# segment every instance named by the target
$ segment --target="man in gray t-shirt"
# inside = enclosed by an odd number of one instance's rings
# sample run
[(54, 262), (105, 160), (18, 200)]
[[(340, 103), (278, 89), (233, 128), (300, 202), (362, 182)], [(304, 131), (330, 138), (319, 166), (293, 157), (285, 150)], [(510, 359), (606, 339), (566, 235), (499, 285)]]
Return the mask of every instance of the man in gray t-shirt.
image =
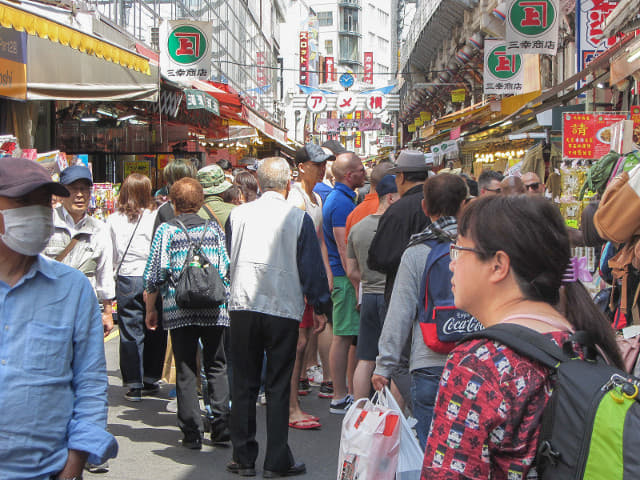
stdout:
[(367, 259), (369, 248), (377, 230), (379, 219), (389, 206), (396, 201), (399, 196), (393, 175), (387, 175), (376, 185), (376, 191), (379, 197), (379, 206), (375, 213), (366, 217), (352, 227), (347, 240), (347, 274), (358, 294), (358, 302), (360, 306), (360, 327), (358, 339), (357, 352), (358, 363), (354, 375), (354, 395), (356, 399), (368, 396), (371, 388), (370, 380), (375, 367), (375, 360), (378, 353), (378, 342), (386, 312), (386, 303), (384, 299), (385, 281), (385, 274), (369, 269), (367, 265)]

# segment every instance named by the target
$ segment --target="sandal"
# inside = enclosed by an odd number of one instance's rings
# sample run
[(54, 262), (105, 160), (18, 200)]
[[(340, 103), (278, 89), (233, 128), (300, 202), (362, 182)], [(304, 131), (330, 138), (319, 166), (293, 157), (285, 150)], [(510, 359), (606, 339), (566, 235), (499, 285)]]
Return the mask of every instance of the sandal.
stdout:
[(289, 427), (292, 428), (304, 430), (311, 429), (318, 429), (322, 426), (317, 420), (309, 419), (300, 420), (289, 422)]

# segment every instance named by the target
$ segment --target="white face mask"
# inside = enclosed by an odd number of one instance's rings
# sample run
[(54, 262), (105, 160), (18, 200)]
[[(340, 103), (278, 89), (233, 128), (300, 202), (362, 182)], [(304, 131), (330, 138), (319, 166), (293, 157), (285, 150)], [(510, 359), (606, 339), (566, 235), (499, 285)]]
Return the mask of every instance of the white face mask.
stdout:
[(3, 217), (5, 233), (0, 235), (0, 238), (7, 247), (16, 252), (28, 256), (35, 256), (42, 252), (47, 245), (54, 231), (53, 218), (53, 210), (49, 207), (38, 205), (33, 205), (10, 209), (0, 210)]

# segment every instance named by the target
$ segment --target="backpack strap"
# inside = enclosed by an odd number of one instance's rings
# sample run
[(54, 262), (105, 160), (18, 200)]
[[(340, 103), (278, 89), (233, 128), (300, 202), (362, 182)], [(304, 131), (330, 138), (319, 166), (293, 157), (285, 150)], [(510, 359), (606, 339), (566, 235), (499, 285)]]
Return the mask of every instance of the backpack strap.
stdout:
[(474, 339), (484, 338), (497, 341), (511, 348), (518, 353), (538, 362), (552, 369), (556, 370), (561, 363), (570, 360), (569, 356), (559, 347), (540, 333), (518, 324), (498, 324), (477, 332), (472, 333), (468, 335), (461, 341), (465, 342)]
[(204, 203), (203, 206), (204, 210), (206, 211), (209, 216), (210, 219), (215, 220), (222, 228), (223, 226), (219, 219), (213, 210), (208, 204)]
[(449, 250), (442, 254), (438, 254), (434, 251), (434, 247), (443, 242), (435, 239), (430, 239), (422, 242), (431, 249), (428, 256), (425, 265), (424, 274), (424, 308), (426, 313), (428, 308), (428, 304), (430, 296), (429, 291), (429, 281), (431, 270), (436, 263), (443, 258), (449, 255)]

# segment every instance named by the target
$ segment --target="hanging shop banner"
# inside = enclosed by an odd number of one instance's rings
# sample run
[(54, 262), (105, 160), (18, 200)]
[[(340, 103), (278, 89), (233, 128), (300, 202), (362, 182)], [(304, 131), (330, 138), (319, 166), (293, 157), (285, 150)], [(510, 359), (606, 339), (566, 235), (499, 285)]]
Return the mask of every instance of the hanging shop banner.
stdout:
[(340, 92), (337, 96), (336, 105), (337, 109), (343, 114), (347, 114), (352, 112), (356, 109), (357, 99), (356, 94), (348, 92)]
[(544, 54), (555, 55), (557, 50), (559, 17), (558, 0), (510, 0), (507, 5), (506, 33), (507, 53), (529, 54)]
[(361, 148), (362, 146), (362, 135), (360, 131), (357, 131), (355, 135), (354, 143), (354, 147), (357, 148)]
[(213, 36), (213, 23), (187, 20), (172, 20), (163, 22), (161, 26), (160, 53), (160, 62), (161, 74), (174, 81), (200, 79), (205, 80), (209, 79), (211, 75), (211, 40)]
[(521, 55), (507, 53), (504, 40), (498, 40), (486, 39), (484, 43), (484, 94), (522, 94), (524, 89), (523, 60)]
[(387, 104), (386, 96), (377, 91), (366, 96), (365, 103), (366, 107), (368, 111), (374, 114), (379, 114), (383, 112), (386, 108)]
[(306, 105), (308, 110), (313, 113), (319, 113), (325, 110), (328, 103), (326, 98), (324, 94), (319, 92), (317, 92), (308, 96), (306, 101)]
[(416, 131), (416, 126), (413, 124), (409, 124), (407, 127), (408, 132), (413, 133)]
[(300, 61), (299, 72), (299, 83), (302, 85), (309, 85), (309, 56), (310, 52), (309, 47), (309, 31), (301, 31), (299, 35), (299, 57)]
[(457, 126), (459, 127), (453, 128), (450, 132), (450, 140), (456, 140), (460, 138), (461, 134), (461, 126)]
[(458, 143), (453, 140), (442, 142), (431, 147), (431, 151), (435, 156), (442, 155), (453, 154), (457, 154), (459, 151)]
[(267, 86), (267, 77), (265, 67), (264, 69), (265, 63), (265, 52), (260, 51), (256, 53), (257, 74), (256, 77), (257, 83), (259, 87)]
[(633, 106), (629, 109), (631, 110), (630, 114), (630, 118), (633, 122), (633, 140), (636, 144), (640, 143), (640, 106)]
[(333, 57), (325, 57), (325, 68), (326, 82), (331, 82), (336, 81), (336, 75), (334, 59)]
[(619, 37), (615, 36), (610, 38), (602, 38), (604, 25), (604, 21), (619, 2), (612, 0), (599, 0), (583, 1), (576, 1), (576, 41), (577, 71), (582, 71), (595, 56), (618, 42)]
[(184, 89), (187, 110), (204, 109), (218, 116), (220, 115), (219, 101), (208, 93), (195, 89)]
[(348, 119), (326, 118), (322, 118), (317, 121), (318, 131), (324, 133), (334, 133), (347, 130), (370, 131), (382, 130), (382, 124), (381, 119), (377, 118)]
[(466, 91), (463, 87), (459, 89), (455, 89), (451, 91), (451, 100), (453, 103), (457, 103), (464, 102), (465, 100), (466, 95)]
[(430, 122), (431, 120), (431, 113), (429, 112), (420, 111), (420, 116), (424, 122)]
[(125, 161), (123, 166), (124, 170), (124, 178), (128, 177), (131, 173), (138, 173), (150, 177), (150, 165), (149, 161), (143, 160), (136, 160), (134, 161)]
[(565, 113), (563, 116), (563, 158), (572, 158), (598, 159), (610, 151), (612, 134), (610, 126), (628, 117), (624, 114), (601, 114), (595, 113), (591, 114), (581, 113)]
[(6, 97), (19, 100), (26, 100), (27, 89), (26, 72), (26, 60), (27, 50), (26, 46), (27, 38), (27, 33), (0, 27), (0, 96)]
[(364, 52), (364, 69), (363, 82), (366, 83), (373, 84), (373, 64), (374, 66), (373, 57), (373, 52)]

